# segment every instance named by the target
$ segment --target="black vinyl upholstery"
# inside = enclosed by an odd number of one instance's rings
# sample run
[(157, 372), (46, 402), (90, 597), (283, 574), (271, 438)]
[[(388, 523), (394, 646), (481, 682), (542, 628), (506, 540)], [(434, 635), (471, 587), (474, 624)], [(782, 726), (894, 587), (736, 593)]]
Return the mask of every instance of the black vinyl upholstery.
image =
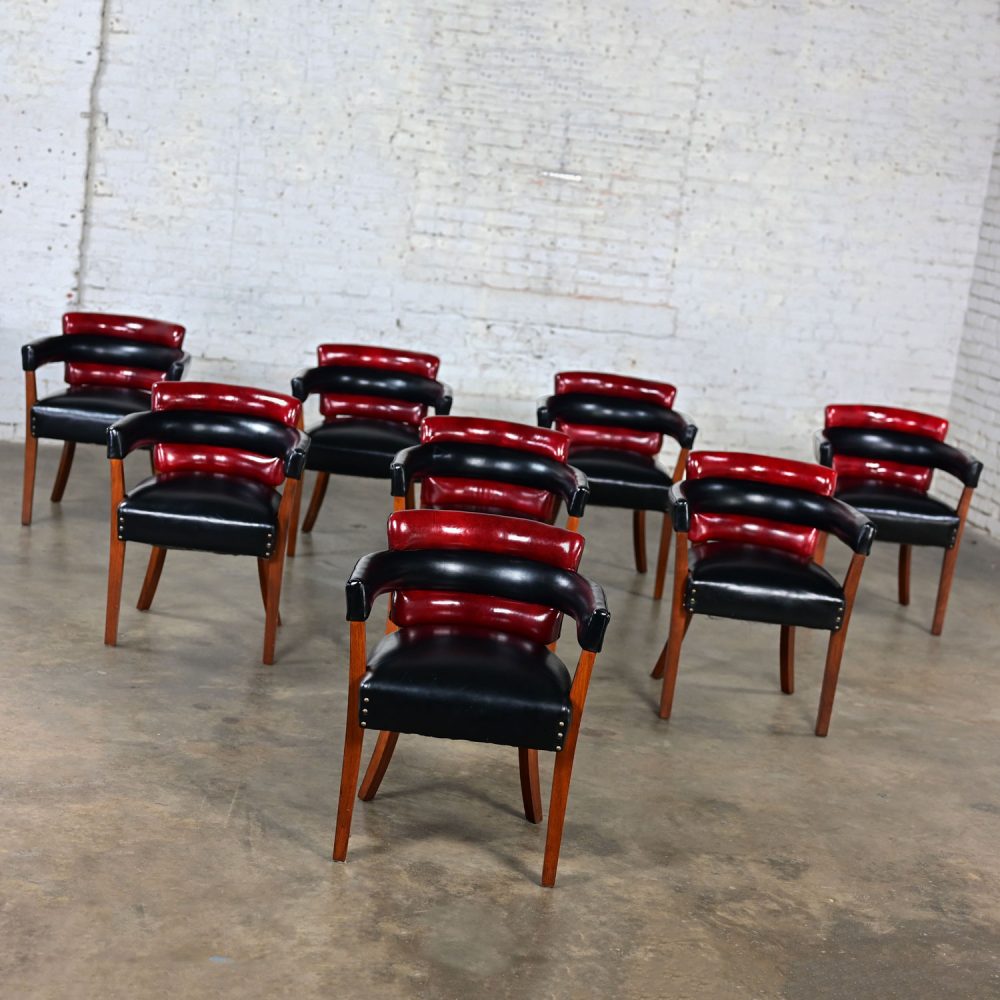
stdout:
[(560, 750), (571, 719), (570, 692), (571, 678), (563, 662), (542, 644), (508, 634), (481, 629), (426, 625), (407, 627), (382, 638), (371, 657), (360, 690), (359, 720), (366, 728), (554, 751)]
[(570, 462), (586, 476), (590, 491), (590, 501), (596, 505), (641, 510), (666, 511), (672, 477), (655, 458), (624, 450), (580, 447), (570, 449)]
[(281, 496), (276, 490), (255, 480), (215, 474), (189, 474), (147, 478), (129, 492), (117, 509), (118, 537), (123, 540), (145, 543), (166, 548), (190, 549), (267, 558), (273, 553), (277, 532), (277, 515)]
[(138, 368), (164, 372), (164, 378), (173, 381), (180, 380), (190, 360), (190, 356), (178, 348), (119, 337), (81, 334), (47, 337), (22, 346), (22, 366), (25, 371), (33, 371), (46, 364), (57, 362), (70, 362)]
[(825, 569), (808, 558), (764, 546), (718, 542), (693, 545), (689, 554), (689, 573), (684, 593), (684, 606), (690, 612), (736, 619), (821, 629), (838, 630), (843, 622), (845, 599), (842, 587)]
[(125, 416), (148, 411), (150, 404), (150, 392), (133, 388), (94, 386), (73, 386), (65, 392), (47, 397), (36, 402), (31, 411), (31, 433), (36, 437), (95, 444), (105, 444), (109, 426)]
[(375, 396), (432, 406), (438, 414), (449, 414), (452, 403), (451, 389), (446, 384), (414, 373), (366, 367), (339, 365), (323, 365), (302, 371), (292, 379), (292, 394), (303, 402), (310, 394), (325, 393), (351, 396), (356, 395)]
[(572, 424), (624, 428), (659, 432), (673, 438), (684, 448), (692, 448), (698, 429), (684, 413), (646, 402), (619, 396), (583, 393), (566, 393), (550, 396), (538, 406), (537, 416), (540, 426), (549, 427), (557, 420)]
[(339, 417), (328, 422), (317, 425), (309, 430), (311, 440), (307, 468), (319, 471), (374, 478), (390, 479), (390, 466), (397, 453), (418, 443), (420, 434), (417, 428), (401, 422), (351, 417)]
[(837, 497), (870, 518), (877, 527), (879, 541), (951, 548), (956, 542), (960, 520), (954, 509), (920, 490), (873, 480), (856, 480), (842, 479), (837, 491)]
[(589, 492), (587, 479), (578, 469), (538, 454), (504, 447), (443, 441), (426, 443), (402, 450), (391, 464), (392, 496), (405, 496), (411, 484), (424, 476), (432, 475), (495, 481), (547, 490), (564, 500), (569, 516), (583, 516)]

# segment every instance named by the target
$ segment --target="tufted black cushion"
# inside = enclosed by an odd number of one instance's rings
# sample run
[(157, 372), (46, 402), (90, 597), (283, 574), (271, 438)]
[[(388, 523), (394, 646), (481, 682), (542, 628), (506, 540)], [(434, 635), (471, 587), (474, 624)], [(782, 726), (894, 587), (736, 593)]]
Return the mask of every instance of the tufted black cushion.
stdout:
[(313, 470), (376, 478), (390, 478), (390, 465), (398, 451), (418, 444), (419, 432), (415, 427), (399, 422), (360, 418), (339, 418), (316, 426), (308, 431), (311, 441), (306, 467)]
[(373, 654), (361, 686), (360, 720), (366, 728), (547, 750), (560, 749), (571, 718), (569, 695), (572, 680), (563, 662), (543, 645), (499, 632), (470, 628), (425, 625), (403, 628), (381, 639)]
[(79, 386), (70, 388), (67, 392), (47, 397), (37, 402), (31, 410), (31, 429), (34, 436), (85, 443), (106, 444), (107, 428), (116, 421), (127, 415), (150, 410), (150, 393), (132, 388)]
[(836, 496), (869, 517), (877, 527), (877, 540), (897, 543), (938, 546), (949, 548), (954, 544), (960, 521), (954, 510), (943, 503), (918, 490), (871, 480), (853, 480), (843, 479)]
[(590, 448), (571, 448), (570, 463), (586, 475), (590, 490), (590, 503), (597, 505), (643, 510), (667, 510), (671, 476), (654, 458), (621, 450)]
[(190, 474), (167, 477), (149, 477), (132, 489), (118, 508), (119, 538), (168, 548), (191, 549), (238, 555), (250, 555), (265, 558), (271, 554), (276, 536), (277, 513), (281, 497), (275, 489), (254, 480), (211, 474)]
[(841, 586), (826, 570), (809, 559), (763, 546), (718, 542), (693, 545), (689, 557), (689, 573), (684, 596), (685, 607), (691, 612), (744, 620), (835, 630), (841, 626), (844, 608), (844, 594)]

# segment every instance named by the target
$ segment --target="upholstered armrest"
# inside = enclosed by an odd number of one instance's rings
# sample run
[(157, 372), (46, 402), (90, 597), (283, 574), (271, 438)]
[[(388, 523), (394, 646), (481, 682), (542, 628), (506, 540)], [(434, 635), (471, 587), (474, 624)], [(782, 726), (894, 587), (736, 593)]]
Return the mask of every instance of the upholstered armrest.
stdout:
[(179, 381), (183, 379), (190, 365), (191, 359), (191, 355), (185, 352), (181, 352), (181, 356), (173, 362), (164, 374), (164, 378), (169, 381)]
[(833, 534), (856, 552), (867, 555), (875, 538), (875, 526), (865, 515), (843, 502), (834, 498), (771, 484), (721, 478), (695, 479), (673, 484), (669, 494), (669, 507), (674, 528), (677, 532), (689, 532), (692, 516), (702, 512), (761, 518), (811, 527)]
[(664, 433), (676, 440), (682, 448), (692, 449), (698, 429), (688, 416), (678, 410), (670, 410), (665, 412), (666, 423), (663, 429)]
[(489, 480), (542, 489), (559, 496), (564, 502), (569, 515), (579, 517), (583, 515), (590, 492), (586, 476), (576, 468), (538, 454), (506, 448), (483, 445), (471, 445), (460, 442), (439, 441), (413, 446), (398, 452), (390, 467), (391, 491), (393, 496), (404, 497), (411, 485), (429, 475), (436, 475), (467, 479)]
[(826, 467), (832, 467), (834, 454), (833, 445), (826, 436), (825, 431), (821, 430), (814, 433), (814, 452), (817, 462)]
[(438, 390), (438, 394), (435, 400), (431, 403), (436, 415), (449, 415), (453, 402), (453, 391), (450, 385), (442, 382), (437, 382)]
[(302, 478), (310, 439), (304, 431), (279, 423), (243, 415), (199, 410), (163, 410), (131, 414), (108, 427), (108, 459), (122, 459), (133, 450), (161, 443), (184, 443), (233, 448), (283, 460), (285, 475), (291, 478)]
[(82, 335), (54, 336), (41, 339), (21, 346), (22, 366), (25, 371), (33, 371), (44, 365), (55, 362), (74, 362), (88, 364), (124, 365), (168, 373), (181, 363), (181, 374), (189, 359), (184, 352), (179, 349), (158, 344), (145, 343), (114, 337)]
[(370, 614), (374, 600), (381, 594), (397, 590), (439, 590), (482, 594), (535, 603), (560, 610), (576, 619), (578, 644), (585, 650), (599, 653), (610, 616), (602, 589), (576, 572), (530, 560), (472, 550), (425, 549), (400, 551), (382, 551), (364, 556), (358, 562), (345, 586), (348, 621), (365, 621)]
[(553, 423), (553, 418), (549, 408), (550, 396), (544, 396), (539, 398), (536, 404), (536, 409), (537, 423), (539, 427), (551, 428)]
[(848, 455), (879, 460), (892, 461), (921, 467), (939, 469), (957, 478), (967, 487), (977, 487), (983, 464), (953, 446), (920, 435), (866, 428), (849, 428), (837, 427), (824, 430), (820, 446), (832, 461), (833, 455)]
[(291, 384), (292, 394), (298, 399), (304, 401), (310, 395), (318, 393), (333, 393), (343, 395), (366, 395), (417, 403), (434, 407), (436, 413), (447, 413), (450, 409), (452, 400), (450, 388), (436, 380), (410, 373), (371, 368), (362, 368), (339, 365), (326, 365), (303, 370), (293, 378)]

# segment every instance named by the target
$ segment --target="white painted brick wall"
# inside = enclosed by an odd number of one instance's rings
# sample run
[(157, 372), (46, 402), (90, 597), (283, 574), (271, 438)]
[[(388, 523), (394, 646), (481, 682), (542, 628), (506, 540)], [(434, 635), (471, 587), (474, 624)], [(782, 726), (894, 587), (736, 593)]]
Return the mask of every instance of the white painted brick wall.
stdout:
[(99, 106), (83, 300), (88, 307), (128, 309), (185, 322), (198, 374), (283, 386), (321, 340), (346, 339), (412, 346), (442, 354), (442, 375), (457, 388), (456, 408), (533, 419), (533, 402), (560, 367), (594, 367), (675, 381), (679, 406), (696, 417), (704, 446), (746, 447), (804, 456), (826, 401), (871, 400), (948, 410), (1000, 105), (996, 53), (1000, 36), (994, 0), (915, 0), (911, 4), (705, 1), (696, 5), (548, 3), (342, 0), (341, 4), (110, 0), (110, 22)]
[[(23, 436), (23, 384), (18, 347), (25, 341), (60, 331), (60, 315), (77, 294), (77, 269), (85, 186), (89, 99), (100, 35), (100, 0), (61, 0), (57, 3), (29, 2), (4, 3), (0, 19), (0, 62), (3, 84), (0, 88), (0, 265), (0, 338), (4, 361), (0, 368), (0, 437)], [(40, 386), (55, 384), (50, 379), (41, 379)]]
[(983, 214), (978, 251), (955, 375), (950, 415), (951, 425), (950, 439), (982, 461), (985, 469), (970, 512), (970, 523), (983, 528), (995, 536), (1000, 536), (1000, 141), (994, 149), (988, 190)]

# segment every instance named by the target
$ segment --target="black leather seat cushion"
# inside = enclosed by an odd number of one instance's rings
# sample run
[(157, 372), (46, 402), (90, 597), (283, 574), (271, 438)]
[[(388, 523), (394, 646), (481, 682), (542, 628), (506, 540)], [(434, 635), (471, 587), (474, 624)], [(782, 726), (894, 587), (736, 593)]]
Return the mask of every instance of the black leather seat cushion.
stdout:
[(131, 491), (117, 509), (119, 538), (170, 548), (204, 550), (218, 553), (267, 557), (272, 553), (277, 534), (277, 512), (281, 497), (275, 489), (254, 480), (211, 474), (191, 474), (166, 477), (148, 477)]
[(637, 510), (666, 510), (671, 477), (654, 458), (627, 451), (591, 448), (571, 448), (569, 458), (570, 464), (580, 469), (587, 477), (590, 489), (589, 503), (604, 506), (619, 507)]
[(371, 657), (361, 687), (360, 719), (367, 728), (555, 751), (561, 747), (571, 719), (569, 672), (561, 660), (542, 644), (500, 632), (472, 628), (424, 625), (403, 628), (382, 639)]
[(692, 546), (689, 559), (689, 573), (684, 596), (685, 608), (696, 613), (760, 622), (836, 630), (842, 622), (845, 601), (842, 587), (824, 568), (806, 558), (764, 546), (718, 542), (710, 542)]
[(416, 428), (399, 422), (357, 418), (340, 418), (316, 426), (309, 430), (311, 442), (307, 458), (307, 468), (319, 471), (375, 478), (390, 478), (390, 467), (392, 460), (399, 451), (419, 443), (419, 433)]
[(898, 543), (950, 547), (955, 543), (960, 520), (953, 509), (919, 490), (870, 480), (857, 480), (843, 479), (835, 496), (869, 516), (877, 528), (876, 541), (886, 541)]
[(150, 393), (130, 388), (78, 386), (70, 388), (67, 392), (47, 397), (39, 401), (33, 406), (31, 414), (32, 433), (38, 438), (52, 438), (83, 443), (107, 444), (107, 427), (128, 414), (147, 411), (150, 407)]

